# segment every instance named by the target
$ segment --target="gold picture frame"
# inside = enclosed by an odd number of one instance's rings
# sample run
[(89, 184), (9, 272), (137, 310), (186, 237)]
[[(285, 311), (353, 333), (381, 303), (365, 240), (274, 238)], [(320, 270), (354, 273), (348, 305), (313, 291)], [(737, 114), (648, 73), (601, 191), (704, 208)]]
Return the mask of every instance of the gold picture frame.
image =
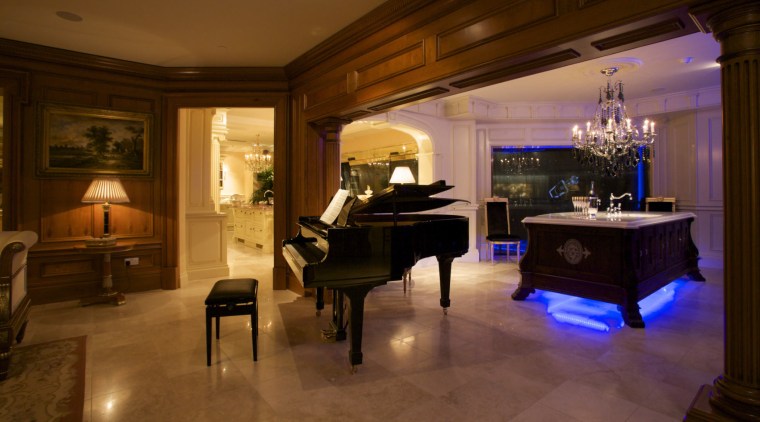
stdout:
[(138, 176), (149, 176), (151, 172), (152, 115), (147, 113), (130, 112), (95, 108), (49, 104), (42, 104), (39, 113), (39, 145), (40, 149), (38, 171), (39, 175), (70, 174)]

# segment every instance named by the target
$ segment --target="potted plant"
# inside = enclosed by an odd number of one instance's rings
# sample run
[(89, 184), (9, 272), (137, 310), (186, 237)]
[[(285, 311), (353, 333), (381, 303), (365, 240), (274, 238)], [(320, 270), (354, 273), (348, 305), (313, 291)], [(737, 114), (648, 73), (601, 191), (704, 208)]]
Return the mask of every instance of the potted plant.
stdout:
[(271, 204), (271, 199), (274, 195), (273, 188), (273, 172), (273, 167), (271, 166), (254, 175), (254, 186), (258, 187), (252, 194), (250, 202), (253, 204), (257, 204), (266, 201), (267, 204)]

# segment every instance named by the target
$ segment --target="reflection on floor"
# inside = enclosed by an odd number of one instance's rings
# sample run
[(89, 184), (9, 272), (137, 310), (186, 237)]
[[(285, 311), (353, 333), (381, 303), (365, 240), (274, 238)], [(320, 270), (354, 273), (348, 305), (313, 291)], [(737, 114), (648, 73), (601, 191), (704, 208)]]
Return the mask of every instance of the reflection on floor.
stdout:
[(364, 332), (364, 363), (353, 376), (349, 371), (346, 342), (324, 343), (319, 332), (328, 325), (328, 312), (316, 318), (313, 301), (288, 292), (271, 290), (272, 256), (259, 254), (245, 246), (231, 244), (228, 254), (233, 276), (259, 278), (259, 361), (252, 362), (248, 317), (223, 317), (221, 340), (213, 345), (211, 368), (205, 365), (204, 300), (215, 280), (193, 281), (178, 290), (127, 294), (126, 306), (108, 306), (78, 307), (75, 302), (33, 306), (25, 344), (88, 334), (85, 418), (94, 421), (250, 421), (295, 421), (334, 420), (357, 421), (454, 421), (477, 420), (544, 421), (680, 421), (701, 384), (709, 383), (723, 371), (723, 272), (719, 269), (703, 268), (707, 283), (681, 281), (673, 302), (646, 320), (646, 330), (611, 325), (607, 333), (560, 322), (547, 313), (546, 299), (538, 293), (519, 303), (509, 297), (519, 279), (516, 264), (504, 262), (454, 263), (452, 278), (452, 305), (447, 316), (440, 311), (437, 266), (414, 267), (414, 286), (405, 296), (400, 281), (376, 288), (367, 296)]

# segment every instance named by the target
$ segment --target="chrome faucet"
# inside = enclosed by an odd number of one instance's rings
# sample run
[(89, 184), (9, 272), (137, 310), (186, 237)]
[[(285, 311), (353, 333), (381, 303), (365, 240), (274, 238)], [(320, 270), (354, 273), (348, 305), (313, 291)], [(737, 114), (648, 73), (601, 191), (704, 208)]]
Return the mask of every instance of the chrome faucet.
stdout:
[(268, 204), (270, 204), (270, 198), (273, 198), (274, 196), (274, 192), (271, 190), (266, 190), (263, 195)]
[(617, 213), (617, 214), (621, 213), (621, 205), (619, 201), (616, 207), (615, 202), (613, 201), (622, 199), (627, 196), (628, 196), (629, 200), (632, 200), (632, 196), (631, 193), (627, 193), (621, 194), (622, 195), (616, 197), (611, 192), (610, 197), (610, 205), (608, 211), (608, 213), (612, 212), (613, 213)]

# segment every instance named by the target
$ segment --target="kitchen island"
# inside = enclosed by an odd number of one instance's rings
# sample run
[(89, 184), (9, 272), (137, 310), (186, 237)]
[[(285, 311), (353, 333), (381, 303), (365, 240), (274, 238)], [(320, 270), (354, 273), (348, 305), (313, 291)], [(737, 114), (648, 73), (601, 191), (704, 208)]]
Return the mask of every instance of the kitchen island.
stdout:
[(625, 323), (630, 327), (641, 328), (645, 326), (639, 310), (638, 302), (679, 277), (687, 274), (691, 280), (705, 281), (698, 268), (698, 251), (692, 239), (690, 229), (696, 215), (688, 212), (656, 213), (646, 212), (600, 213), (594, 218), (570, 212), (526, 217), (523, 221), (528, 233), (528, 247), (520, 263), (521, 281), (512, 295), (513, 300), (523, 300), (537, 289), (545, 290), (617, 304)]

